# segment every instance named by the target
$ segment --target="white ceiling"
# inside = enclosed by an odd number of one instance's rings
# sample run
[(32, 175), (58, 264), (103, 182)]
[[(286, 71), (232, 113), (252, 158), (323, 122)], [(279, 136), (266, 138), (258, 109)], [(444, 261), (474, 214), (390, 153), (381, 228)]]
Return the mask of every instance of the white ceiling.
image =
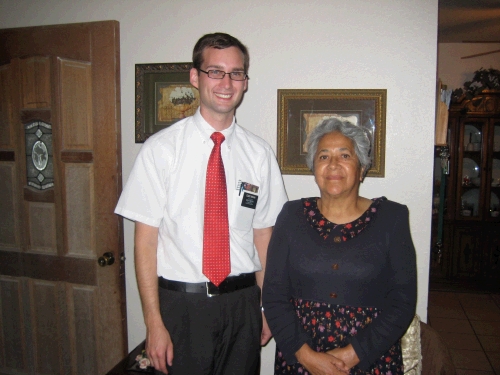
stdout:
[(500, 43), (500, 0), (439, 0), (438, 42), (442, 43), (479, 42), (495, 42)]

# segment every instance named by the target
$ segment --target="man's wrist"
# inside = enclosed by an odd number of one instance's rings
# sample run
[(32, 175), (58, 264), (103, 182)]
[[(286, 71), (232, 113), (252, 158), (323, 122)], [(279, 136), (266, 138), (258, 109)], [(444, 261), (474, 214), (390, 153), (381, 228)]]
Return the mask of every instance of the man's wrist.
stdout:
[(146, 327), (147, 328), (153, 327), (157, 327), (159, 325), (164, 325), (161, 315), (162, 314), (157, 313), (153, 314), (154, 313), (150, 314), (144, 315), (144, 319)]

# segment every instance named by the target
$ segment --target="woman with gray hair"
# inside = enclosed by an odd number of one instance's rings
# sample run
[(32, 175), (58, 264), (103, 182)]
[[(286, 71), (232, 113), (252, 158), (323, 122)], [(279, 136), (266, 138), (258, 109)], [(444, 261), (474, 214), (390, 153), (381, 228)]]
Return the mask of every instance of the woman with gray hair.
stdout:
[(416, 259), (410, 232), (407, 207), (388, 200), (384, 197), (369, 199), (359, 196), (359, 187), (370, 166), (370, 139), (363, 129), (347, 121), (337, 118), (325, 118), (311, 133), (308, 140), (307, 166), (313, 171), (321, 196), (291, 201), (285, 204), (277, 220), (269, 246), (263, 291), (263, 305), (267, 321), (276, 340), (275, 374), (378, 374), (395, 375), (404, 373), (400, 341), (415, 314), (416, 298)]

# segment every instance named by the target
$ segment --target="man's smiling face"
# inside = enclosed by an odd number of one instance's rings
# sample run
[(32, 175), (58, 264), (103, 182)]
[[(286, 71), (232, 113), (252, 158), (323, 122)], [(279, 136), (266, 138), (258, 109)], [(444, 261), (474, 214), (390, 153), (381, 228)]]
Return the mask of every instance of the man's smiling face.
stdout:
[[(206, 73), (200, 72), (193, 68), (190, 73), (190, 78), (191, 84), (199, 90), (200, 98), (200, 110), (202, 115), (207, 122), (213, 126), (222, 121), (226, 122), (230, 120), (229, 127), (236, 108), (241, 101), (244, 93), (247, 88), (247, 78), (243, 81), (235, 81), (230, 79), (229, 74), (226, 74), (223, 79), (210, 79)], [(243, 53), (236, 47), (231, 47), (224, 49), (218, 49), (210, 47), (203, 50), (203, 61), (201, 69), (205, 71), (214, 70), (221, 70), (227, 73), (238, 71), (244, 71), (244, 60)]]

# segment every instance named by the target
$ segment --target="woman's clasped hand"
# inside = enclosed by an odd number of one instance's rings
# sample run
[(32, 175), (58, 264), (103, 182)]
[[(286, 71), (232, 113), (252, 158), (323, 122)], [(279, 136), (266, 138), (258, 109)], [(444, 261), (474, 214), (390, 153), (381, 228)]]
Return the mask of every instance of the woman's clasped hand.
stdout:
[(302, 365), (307, 369), (311, 375), (344, 375), (349, 373), (349, 367), (340, 359), (334, 356), (332, 351), (326, 353), (316, 352), (311, 349), (307, 344), (304, 344), (302, 348), (296, 353), (297, 358)]

